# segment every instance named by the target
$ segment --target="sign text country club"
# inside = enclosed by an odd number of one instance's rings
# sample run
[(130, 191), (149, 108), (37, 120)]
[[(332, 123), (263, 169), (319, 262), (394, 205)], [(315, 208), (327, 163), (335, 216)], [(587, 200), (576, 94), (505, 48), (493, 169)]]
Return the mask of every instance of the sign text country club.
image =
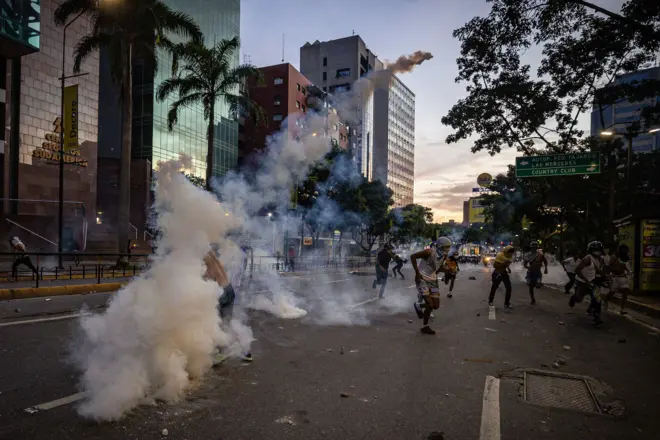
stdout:
[(600, 152), (589, 152), (587, 153), (563, 154), (558, 155), (534, 156), (520, 157), (516, 158), (516, 177), (535, 177), (558, 176), (593, 174), (600, 173)]

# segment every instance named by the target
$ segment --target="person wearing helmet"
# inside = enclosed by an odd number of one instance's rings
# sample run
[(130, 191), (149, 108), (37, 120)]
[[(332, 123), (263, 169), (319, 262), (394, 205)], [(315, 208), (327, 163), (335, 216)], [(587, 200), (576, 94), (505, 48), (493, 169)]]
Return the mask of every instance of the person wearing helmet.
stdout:
[(592, 241), (587, 248), (587, 255), (581, 259), (575, 270), (577, 283), (576, 292), (571, 297), (569, 301), (569, 306), (572, 307), (577, 303), (581, 302), (585, 296), (589, 296), (591, 301), (588, 312), (592, 313), (594, 320), (594, 324), (597, 325), (603, 323), (600, 317), (601, 311), (601, 300), (600, 295), (595, 294), (596, 287), (604, 278), (603, 268), (604, 264), (602, 257), (604, 250), (603, 244), (597, 241)]
[(411, 261), (415, 274), (415, 282), (418, 293), (418, 301), (414, 303), (415, 310), (419, 318), (423, 320), (423, 326), (421, 329), (422, 334), (436, 334), (429, 326), (429, 322), (433, 310), (438, 309), (440, 299), (438, 274), (446, 271), (445, 261), (451, 248), (452, 243), (450, 239), (446, 237), (440, 237), (431, 249), (425, 249), (410, 256)]
[(381, 286), (379, 294), (379, 298), (384, 298), (384, 293), (387, 282), (389, 267), (389, 265), (393, 257), (392, 246), (388, 244), (385, 244), (382, 250), (378, 252), (377, 256), (376, 267), (376, 278), (373, 282), (372, 287), (374, 290), (378, 284)]
[(449, 291), (447, 294), (447, 298), (452, 298), (453, 294), (452, 294), (457, 274), (460, 269), (457, 258), (457, 252), (453, 251), (447, 255), (445, 266), (446, 264), (446, 270), (442, 279), (445, 285), (449, 284)]
[(524, 257), (524, 266), (527, 270), (526, 279), (528, 286), (532, 305), (536, 304), (534, 289), (541, 286), (542, 278), (542, 267), (545, 266), (544, 274), (548, 275), (548, 262), (541, 249), (539, 249), (539, 243), (533, 240), (530, 244), (530, 252)]
[(510, 299), (511, 301), (512, 287), (509, 275), (511, 272), (510, 265), (512, 264), (515, 248), (509, 245), (504, 248), (496, 257), (493, 266), (494, 270), (491, 277), (492, 281), (492, 284), (489, 296), (489, 306), (493, 306), (494, 297), (497, 290), (501, 283), (504, 283), (506, 291), (504, 304), (505, 308), (511, 308)]

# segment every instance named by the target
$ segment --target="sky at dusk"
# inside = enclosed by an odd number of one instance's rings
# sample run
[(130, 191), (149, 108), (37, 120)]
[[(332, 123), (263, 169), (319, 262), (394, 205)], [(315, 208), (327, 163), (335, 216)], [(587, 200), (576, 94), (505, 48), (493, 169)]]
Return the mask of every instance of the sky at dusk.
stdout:
[[(457, 100), (465, 95), (464, 85), (453, 82), (457, 74), (456, 60), (460, 50), (459, 42), (452, 37), (452, 31), (476, 15), (487, 15), (489, 7), (485, 0), (357, 0), (312, 1), (288, 0), (277, 2), (270, 0), (242, 0), (241, 21), (242, 54), (248, 54), (252, 63), (258, 66), (280, 64), (282, 59), (282, 34), (285, 33), (284, 60), (299, 68), (299, 48), (306, 42), (325, 41), (358, 34), (382, 61), (395, 60), (398, 56), (420, 50), (432, 52), (434, 58), (417, 67), (412, 73), (401, 75), (400, 79), (416, 94), (415, 189), (415, 202), (433, 208), (436, 223), (452, 219), (462, 222), (462, 202), (471, 195), (478, 174), (488, 172), (494, 175), (503, 172), (517, 154), (515, 149), (504, 148), (501, 153), (493, 157), (485, 153), (472, 154), (470, 150), (472, 143), (468, 140), (458, 144), (447, 145), (444, 141), (451, 129), (442, 125), (440, 121)], [(621, 5), (621, 0), (601, 0), (594, 3), (605, 6)], [(584, 117), (581, 126), (588, 129), (588, 117)]]

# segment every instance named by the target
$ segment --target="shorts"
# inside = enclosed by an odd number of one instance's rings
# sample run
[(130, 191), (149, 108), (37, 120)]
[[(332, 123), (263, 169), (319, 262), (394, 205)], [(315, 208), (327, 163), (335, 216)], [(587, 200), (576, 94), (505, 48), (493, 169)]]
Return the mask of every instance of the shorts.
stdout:
[(445, 284), (447, 284), (451, 281), (455, 281), (456, 277), (456, 273), (452, 272), (446, 272), (444, 275), (443, 279)]
[(220, 297), (218, 303), (218, 310), (221, 318), (225, 318), (229, 319), (233, 314), (233, 307), (236, 295), (232, 285), (230, 284), (224, 288), (224, 292)]
[(542, 282), (542, 275), (539, 271), (538, 273), (528, 271), (526, 275), (526, 281), (528, 285), (533, 286), (539, 286)]
[(427, 303), (431, 308), (435, 309), (439, 309), (440, 294), (439, 285), (438, 281), (430, 281), (422, 280), (416, 283), (419, 300)]
[(630, 289), (630, 287), (628, 277), (624, 276), (614, 276), (616, 277), (612, 277), (612, 281), (611, 287), (612, 291), (624, 290), (625, 289)]

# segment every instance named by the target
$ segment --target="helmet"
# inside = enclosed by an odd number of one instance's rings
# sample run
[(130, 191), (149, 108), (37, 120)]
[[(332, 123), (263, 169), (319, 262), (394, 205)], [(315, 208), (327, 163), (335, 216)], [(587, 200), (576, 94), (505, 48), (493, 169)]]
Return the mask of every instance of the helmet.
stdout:
[(452, 244), (452, 242), (449, 238), (445, 237), (440, 237), (435, 241), (435, 245), (436, 251), (439, 255), (443, 255), (448, 253), (451, 248)]
[(603, 254), (604, 250), (603, 244), (601, 242), (597, 241), (592, 241), (594, 242), (589, 243), (587, 249), (587, 253), (595, 256), (599, 256)]
[(513, 254), (513, 253), (515, 249), (513, 246), (509, 245), (503, 248), (503, 253), (506, 254)]
[(538, 241), (533, 241), (531, 242), (530, 243), (530, 248), (534, 250), (534, 249), (538, 249), (539, 247), (539, 245)]

